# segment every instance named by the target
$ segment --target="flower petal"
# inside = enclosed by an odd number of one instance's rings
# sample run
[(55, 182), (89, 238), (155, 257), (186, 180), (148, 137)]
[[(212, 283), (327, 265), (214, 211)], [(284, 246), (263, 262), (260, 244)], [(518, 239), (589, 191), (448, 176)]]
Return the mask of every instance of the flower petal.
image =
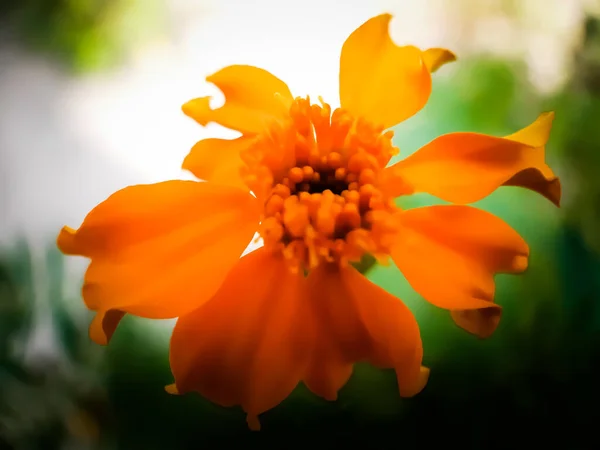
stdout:
[(304, 382), (312, 392), (330, 400), (335, 400), (339, 389), (343, 386), (351, 375), (353, 364), (364, 359), (379, 367), (396, 369), (400, 394), (407, 397), (415, 395), (423, 389), (428, 377), (428, 370), (421, 367), (423, 350), (418, 325), (410, 310), (399, 300), (371, 282), (353, 268), (340, 269), (336, 266), (320, 266), (308, 276), (309, 297), (313, 312), (314, 352)]
[[(559, 179), (555, 176), (550, 168), (544, 163), (537, 167), (531, 167), (516, 174), (502, 185), (523, 187), (537, 192), (551, 201), (557, 206), (560, 206), (561, 194), (561, 184)], [(543, 153), (545, 144), (548, 141), (554, 116), (554, 112), (547, 112), (540, 115), (537, 120), (525, 128), (505, 138), (534, 147)]]
[(426, 104), (431, 91), (431, 76), (423, 60), (423, 53), (418, 48), (411, 46), (398, 47), (390, 38), (389, 31), (390, 14), (383, 14), (367, 21), (351, 34), (343, 45), (340, 60), (340, 98), (341, 106), (357, 116), (361, 116), (385, 128), (393, 126), (415, 114)]
[(293, 97), (287, 85), (282, 81), (264, 69), (246, 65), (232, 65), (226, 67), (206, 78), (208, 82), (215, 84), (223, 93), (225, 97), (225, 104), (221, 107), (214, 109), (209, 106), (210, 97), (198, 98), (190, 101), (183, 105), (182, 109), (185, 114), (204, 126), (211, 122), (216, 122), (226, 127), (245, 133), (253, 134), (261, 132), (268, 121), (282, 116), (287, 113)]
[(291, 274), (283, 259), (262, 248), (242, 258), (230, 273), (220, 289), (210, 301), (195, 311), (178, 319), (171, 341), (170, 360), (176, 383), (176, 391), (180, 393), (196, 391), (213, 402), (223, 406), (241, 405), (248, 415), (248, 424), (255, 430), (259, 427), (257, 415), (276, 406), (290, 394), (300, 380), (307, 361), (304, 329), (306, 320), (303, 314), (306, 303), (303, 291), (304, 277)]
[(438, 70), (441, 66), (451, 62), (453, 62), (457, 59), (455, 54), (449, 50), (441, 48), (430, 48), (423, 52), (423, 59), (425, 64), (430, 72), (434, 72)]
[(98, 312), (98, 318), (93, 322), (90, 332), (95, 341), (105, 345), (124, 312), (151, 318), (165, 318), (176, 317), (197, 307), (213, 295), (247, 246), (258, 226), (259, 206), (255, 198), (248, 193), (236, 188), (192, 181), (170, 181), (156, 184), (131, 186), (117, 192), (91, 211), (77, 231), (64, 227), (56, 242), (63, 253), (81, 255), (92, 259), (86, 273), (82, 292), (84, 301), (89, 308)]
[(412, 287), (428, 301), (438, 307), (450, 310), (457, 324), (468, 331), (482, 337), (490, 336), (497, 326), (501, 313), (501, 307), (493, 303), (495, 290), (494, 275), (498, 273), (519, 273), (527, 268), (529, 250), (527, 244), (510, 226), (494, 215), (470, 206), (450, 205), (439, 205), (408, 210), (399, 215), (401, 227), (391, 254), (394, 261)]
[(121, 320), (124, 316), (125, 312), (118, 310), (111, 309), (106, 311), (100, 309), (93, 318), (89, 328), (89, 333), (90, 339), (100, 345), (107, 345), (114, 333)]
[(544, 113), (532, 124), (514, 135), (503, 138), (474, 133), (452, 133), (439, 137), (405, 159), (386, 169), (390, 194), (395, 195), (418, 192), (426, 192), (449, 202), (466, 204), (478, 201), (490, 194), (499, 187), (505, 185), (524, 187), (538, 192), (558, 206), (560, 202), (561, 192), (560, 182), (545, 161), (545, 145), (552, 125), (553, 113)]
[(254, 140), (254, 137), (243, 136), (236, 139), (231, 140), (211, 138), (202, 140), (196, 143), (184, 160), (182, 168), (191, 172), (199, 179), (221, 184), (226, 184), (239, 187), (243, 189), (248, 190), (241, 177), (240, 172), (243, 162), (240, 156), (240, 152), (248, 148)]

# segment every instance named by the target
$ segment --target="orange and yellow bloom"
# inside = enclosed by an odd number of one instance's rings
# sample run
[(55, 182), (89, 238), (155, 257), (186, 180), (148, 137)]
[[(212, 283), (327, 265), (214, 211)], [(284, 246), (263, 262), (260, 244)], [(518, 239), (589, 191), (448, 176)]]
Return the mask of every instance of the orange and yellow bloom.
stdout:
[[(493, 333), (502, 309), (494, 303), (495, 273), (518, 273), (526, 269), (529, 250), (523, 239), (501, 219), (466, 204), (480, 200), (502, 186), (519, 186), (536, 191), (558, 205), (560, 200), (560, 182), (544, 161), (544, 148), (550, 132), (553, 113), (542, 114), (534, 123), (513, 135), (501, 138), (472, 133), (452, 133), (437, 138), (412, 155), (390, 166), (390, 159), (397, 152), (388, 129), (418, 112), (425, 104), (431, 92), (431, 72), (456, 58), (448, 50), (397, 46), (388, 35), (389, 14), (372, 18), (352, 33), (343, 46), (340, 59), (340, 108), (334, 110), (322, 100), (318, 104), (293, 96), (285, 83), (266, 71), (252, 66), (229, 66), (207, 78), (225, 94), (224, 106), (211, 110), (208, 97), (191, 100), (182, 110), (203, 126), (212, 121), (242, 133), (236, 140), (208, 139), (197, 142), (182, 165), (203, 181), (173, 181), (123, 188), (91, 211), (78, 230), (64, 227), (57, 242), (63, 253), (81, 255), (91, 259), (82, 290), (87, 307), (97, 312), (89, 330), (92, 340), (105, 345), (125, 313), (147, 318), (178, 318), (171, 341), (170, 360), (175, 383), (167, 390), (182, 393), (194, 391), (223, 406), (240, 405), (246, 411), (250, 427), (259, 428), (258, 415), (282, 402), (302, 380), (314, 394), (333, 400), (350, 376), (355, 362), (365, 360), (379, 367), (395, 369), (401, 396), (415, 396), (427, 382), (428, 370), (421, 366), (423, 352), (418, 325), (405, 304), (365, 278), (351, 265), (368, 253), (383, 262), (391, 258), (417, 292), (434, 305), (449, 310), (457, 325), (483, 338)], [(397, 197), (424, 191), (453, 204), (402, 210), (394, 201)], [(256, 231), (263, 237), (264, 246), (240, 258)]]

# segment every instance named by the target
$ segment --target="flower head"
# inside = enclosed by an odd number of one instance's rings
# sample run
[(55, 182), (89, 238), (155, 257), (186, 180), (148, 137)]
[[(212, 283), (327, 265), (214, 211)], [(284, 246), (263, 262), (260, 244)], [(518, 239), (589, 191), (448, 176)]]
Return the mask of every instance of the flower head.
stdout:
[[(390, 257), (418, 293), (435, 305), (450, 311), (455, 323), (482, 338), (493, 333), (502, 309), (493, 302), (495, 273), (518, 273), (526, 269), (529, 250), (522, 238), (498, 217), (464, 204), (479, 200), (502, 186), (519, 186), (536, 191), (559, 205), (561, 184), (544, 161), (544, 147), (550, 131), (553, 114), (543, 114), (530, 126), (504, 139), (469, 132), (443, 135), (394, 165), (388, 163), (397, 152), (388, 129), (416, 113), (427, 101), (431, 88), (431, 72), (456, 58), (448, 50), (396, 46), (388, 35), (390, 15), (381, 15), (366, 22), (349, 36), (342, 49), (340, 61), (340, 108), (333, 110), (326, 102), (293, 97), (285, 83), (266, 71), (252, 66), (229, 66), (207, 78), (225, 93), (225, 105), (213, 110), (207, 97), (186, 102), (182, 110), (202, 125), (213, 121), (242, 133), (236, 140), (208, 139), (196, 143), (182, 166), (206, 182), (174, 181), (124, 188), (93, 209), (77, 231), (64, 227), (57, 241), (63, 253), (85, 255), (92, 260), (84, 278), (83, 299), (97, 314), (90, 329), (92, 339), (105, 345), (125, 313), (151, 318), (179, 317), (171, 341), (170, 361), (175, 380), (169, 392), (196, 391), (220, 405), (242, 405), (251, 428), (259, 428), (258, 415), (282, 402), (301, 380), (316, 394), (333, 401), (352, 373), (353, 363), (363, 360), (396, 371), (400, 395), (413, 396), (425, 386), (429, 371), (421, 366), (423, 352), (417, 323), (404, 303), (366, 279), (351, 264), (370, 254), (385, 263)], [(455, 204), (402, 210), (396, 204), (395, 197), (424, 191)], [(265, 246), (239, 258), (256, 231), (260, 233)]]

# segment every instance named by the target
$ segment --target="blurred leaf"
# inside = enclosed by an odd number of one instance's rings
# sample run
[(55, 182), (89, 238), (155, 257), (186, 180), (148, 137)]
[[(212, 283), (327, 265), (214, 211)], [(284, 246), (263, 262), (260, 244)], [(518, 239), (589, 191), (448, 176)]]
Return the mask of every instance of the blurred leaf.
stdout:
[(164, 2), (160, 0), (7, 0), (0, 13), (16, 26), (18, 34), (33, 49), (55, 55), (76, 71), (84, 71), (102, 69), (118, 64), (127, 56), (128, 52), (145, 40), (153, 37), (163, 28), (164, 10)]
[(33, 302), (33, 291), (30, 247), (24, 239), (20, 239), (10, 248), (3, 249), (0, 255), (0, 363), (7, 360), (13, 338), (28, 327), (31, 321), (31, 309)]
[(588, 246), (600, 254), (600, 188), (600, 179), (597, 175), (600, 170), (600, 130), (597, 125), (600, 118), (600, 55), (600, 19), (589, 17), (586, 22), (583, 46), (575, 53), (573, 76), (562, 91), (546, 100), (547, 109), (556, 109), (558, 113), (551, 141), (553, 148), (559, 150), (565, 169), (566, 218), (569, 226), (580, 230)]
[(66, 276), (64, 268), (64, 257), (55, 245), (51, 245), (46, 252), (46, 266), (48, 271), (49, 289), (48, 293), (53, 320), (54, 328), (58, 335), (61, 345), (71, 360), (76, 361), (81, 357), (81, 353), (82, 342), (87, 342), (87, 327), (81, 328), (76, 322), (67, 308), (63, 288), (63, 284)]

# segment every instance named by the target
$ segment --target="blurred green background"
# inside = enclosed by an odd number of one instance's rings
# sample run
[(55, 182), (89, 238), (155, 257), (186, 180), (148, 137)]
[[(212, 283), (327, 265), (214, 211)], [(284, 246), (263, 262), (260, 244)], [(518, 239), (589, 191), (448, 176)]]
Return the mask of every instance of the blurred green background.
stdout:
[[(569, 69), (558, 87), (544, 91), (531, 83), (526, 58), (473, 50), (435, 83), (432, 97), (424, 112), (397, 128), (395, 140), (405, 156), (438, 135), (452, 131), (474, 131), (506, 136), (529, 123), (543, 110), (558, 112), (547, 151), (549, 161), (564, 181), (564, 206), (560, 210), (535, 194), (508, 187), (500, 190), (477, 205), (500, 216), (522, 234), (532, 248), (530, 268), (523, 277), (498, 276), (497, 302), (505, 307), (502, 323), (492, 338), (480, 341), (455, 327), (447, 313), (437, 310), (414, 294), (400, 273), (393, 267), (371, 267), (367, 272), (370, 279), (402, 298), (418, 316), (425, 349), (425, 364), (433, 370), (428, 387), (416, 399), (399, 400), (393, 373), (359, 365), (336, 403), (328, 403), (309, 394), (303, 385), (279, 407), (263, 415), (263, 432), (249, 433), (241, 411), (214, 406), (197, 396), (172, 397), (162, 390), (171, 380), (167, 348), (171, 322), (157, 326), (126, 316), (109, 347), (101, 348), (87, 340), (89, 317), (78, 296), (82, 270), (72, 276), (50, 237), (41, 241), (16, 233), (4, 239), (0, 255), (0, 449), (188, 449), (242, 446), (253, 448), (333, 448), (351, 443), (366, 449), (419, 448), (430, 445), (455, 445), (464, 448), (595, 448), (600, 391), (597, 380), (600, 373), (600, 65), (600, 19), (588, 9), (579, 19), (580, 40), (568, 50)], [(24, 52), (57, 61), (61, 70), (73, 77), (90, 77), (121, 67), (139, 43), (165, 30), (165, 5), (159, 1), (111, 0), (26, 0), (2, 3), (2, 26)], [(37, 353), (31, 350), (33, 340), (53, 341), (52, 351)], [(436, 203), (428, 196), (415, 196), (403, 204), (407, 207)], [(522, 19), (515, 2), (504, 2), (514, 22)]]
[(48, 53), (57, 58), (72, 70), (83, 72), (114, 66), (122, 62), (133, 46), (143, 41), (160, 26), (164, 5), (160, 0), (4, 0), (0, 5), (0, 11), (3, 27), (19, 37), (29, 48), (42, 53)]

